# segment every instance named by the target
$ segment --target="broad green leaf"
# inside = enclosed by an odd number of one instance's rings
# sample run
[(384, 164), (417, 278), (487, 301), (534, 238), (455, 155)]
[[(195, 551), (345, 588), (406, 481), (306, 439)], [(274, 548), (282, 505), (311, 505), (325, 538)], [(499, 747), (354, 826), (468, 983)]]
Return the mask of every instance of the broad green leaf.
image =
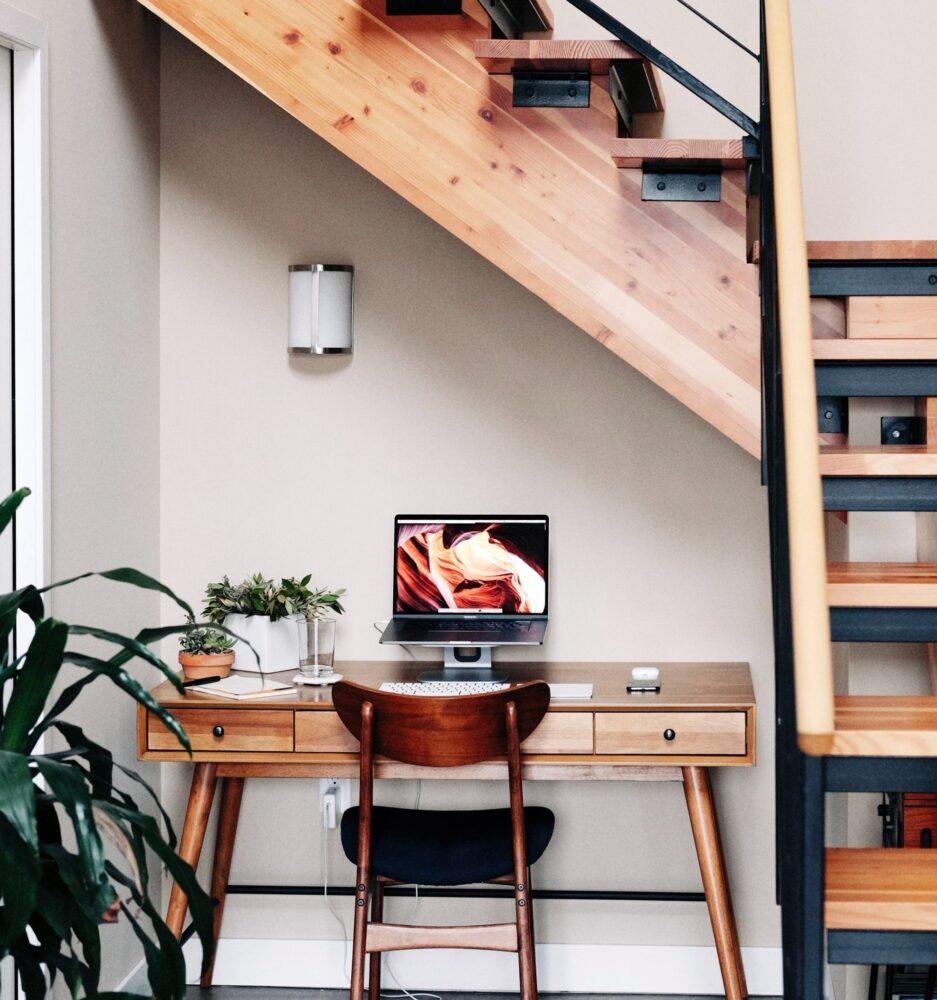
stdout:
[(36, 761), (40, 774), (45, 778), (51, 793), (67, 812), (73, 826), (75, 841), (82, 867), (82, 875), (88, 891), (90, 908), (100, 916), (113, 900), (113, 890), (107, 881), (103, 846), (93, 816), (91, 798), (83, 772), (78, 768), (43, 757), (37, 757)]
[(25, 756), (7, 751), (0, 751), (0, 814), (4, 815), (16, 832), (29, 847), (38, 859), (39, 850), (35, 803), (36, 791), (28, 760)]
[[(133, 914), (130, 907), (125, 907), (123, 913), (143, 948), (146, 962), (148, 979), (154, 996), (166, 1000), (182, 1000), (185, 993), (185, 968), (181, 948), (173, 936), (167, 948), (161, 948), (151, 940)], [(135, 899), (145, 911), (146, 897)]]
[(18, 672), (13, 684), (13, 689), (6, 711), (0, 736), (0, 749), (21, 752), (26, 745), (29, 732), (38, 720), (60, 669), (69, 627), (55, 619), (44, 619), (37, 627), (26, 655), (22, 669)]
[(38, 858), (5, 817), (0, 816), (0, 892), (4, 903), (0, 910), (0, 954), (5, 953), (22, 934), (36, 903), (40, 873)]
[(31, 494), (31, 489), (23, 487), (8, 496), (0, 502), (0, 534), (4, 531), (11, 521), (17, 509), (26, 497)]
[[(169, 711), (154, 699), (145, 688), (120, 666), (113, 663), (83, 654), (66, 652), (65, 660), (89, 671), (89, 677), (81, 679), (63, 691), (44, 719), (37, 735), (56, 724), (58, 717), (71, 703), (85, 684), (100, 675), (107, 678), (154, 714), (176, 737), (187, 752), (191, 752), (189, 740), (183, 728)], [(174, 676), (177, 687), (181, 687), (181, 682)], [(71, 687), (78, 687), (72, 696)]]
[(130, 810), (112, 803), (98, 803), (101, 807), (116, 819), (138, 829), (149, 847), (165, 865), (170, 875), (186, 896), (196, 931), (203, 944), (203, 969), (211, 957), (213, 935), (213, 905), (211, 899), (200, 886), (190, 865), (177, 856), (164, 840), (154, 819), (150, 816), (135, 810)]

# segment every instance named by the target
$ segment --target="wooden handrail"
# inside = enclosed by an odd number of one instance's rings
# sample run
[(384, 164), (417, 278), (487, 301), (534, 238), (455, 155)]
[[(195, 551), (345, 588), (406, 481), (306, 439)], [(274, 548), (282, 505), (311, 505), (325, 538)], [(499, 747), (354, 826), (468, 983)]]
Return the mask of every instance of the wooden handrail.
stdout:
[(799, 746), (805, 753), (822, 754), (830, 750), (834, 726), (834, 693), (830, 625), (826, 591), (826, 563), (816, 406), (816, 390), (812, 345), (808, 266), (804, 225), (789, 0), (765, 0), (765, 26), (769, 89), (778, 281), (779, 326), (784, 424), (796, 715)]

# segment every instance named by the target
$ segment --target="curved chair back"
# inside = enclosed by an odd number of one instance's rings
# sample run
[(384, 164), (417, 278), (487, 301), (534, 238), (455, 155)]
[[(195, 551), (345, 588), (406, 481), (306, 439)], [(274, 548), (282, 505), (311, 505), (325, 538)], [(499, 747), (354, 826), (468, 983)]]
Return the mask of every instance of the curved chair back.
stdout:
[[(345, 727), (374, 754), (408, 764), (432, 767), (455, 767), (503, 758), (510, 754), (514, 726), (518, 745), (537, 728), (547, 711), (550, 700), (549, 686), (540, 680), (485, 694), (443, 697), (410, 696), (376, 690), (346, 681), (339, 681), (333, 690), (333, 703)], [(370, 721), (370, 740), (363, 739), (362, 728)]]

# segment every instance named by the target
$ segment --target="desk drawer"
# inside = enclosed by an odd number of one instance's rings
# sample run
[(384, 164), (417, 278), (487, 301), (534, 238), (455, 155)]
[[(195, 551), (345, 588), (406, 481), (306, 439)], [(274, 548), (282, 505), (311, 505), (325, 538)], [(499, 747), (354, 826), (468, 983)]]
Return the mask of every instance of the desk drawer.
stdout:
[[(538, 728), (522, 745), (523, 753), (552, 754), (593, 754), (593, 713), (568, 712), (548, 714)], [(295, 726), (295, 751), (300, 752), (341, 753), (358, 751), (359, 744), (346, 729), (334, 711), (301, 711), (296, 713)]]
[(297, 711), (295, 719), (295, 748), (297, 752), (324, 753), (357, 753), (359, 744), (344, 726), (336, 712), (324, 710)]
[[(293, 712), (286, 710), (258, 710), (252, 709), (234, 710), (221, 708), (176, 709), (172, 713), (185, 730), (194, 751), (235, 751), (280, 752), (293, 750)], [(148, 715), (148, 748), (152, 750), (181, 750), (180, 744), (174, 735), (165, 728), (159, 720)]]
[(744, 712), (611, 712), (595, 714), (596, 754), (689, 755), (744, 755), (746, 751), (746, 717)]
[(546, 715), (538, 727), (521, 745), (522, 753), (551, 754), (592, 754), (594, 745), (593, 720), (593, 712), (553, 712)]

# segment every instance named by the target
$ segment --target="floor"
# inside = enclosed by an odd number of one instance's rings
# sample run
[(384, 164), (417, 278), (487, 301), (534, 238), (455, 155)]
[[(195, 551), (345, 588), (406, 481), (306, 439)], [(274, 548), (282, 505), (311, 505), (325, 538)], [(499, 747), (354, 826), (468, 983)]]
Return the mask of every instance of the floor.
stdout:
[[(219, 986), (205, 992), (197, 987), (189, 987), (186, 1000), (272, 1000), (348, 1000), (348, 990), (318, 990), (286, 989)], [(442, 1000), (517, 1000), (517, 994), (470, 993), (438, 993)], [(606, 1000), (615, 1000), (623, 995), (568, 994), (542, 994), (541, 1000)], [(630, 995), (628, 1000), (713, 1000), (713, 998), (689, 997), (658, 997)], [(382, 995), (398, 999), (404, 995), (390, 988)], [(422, 992), (414, 994), (419, 1000), (426, 1000), (428, 994)]]

